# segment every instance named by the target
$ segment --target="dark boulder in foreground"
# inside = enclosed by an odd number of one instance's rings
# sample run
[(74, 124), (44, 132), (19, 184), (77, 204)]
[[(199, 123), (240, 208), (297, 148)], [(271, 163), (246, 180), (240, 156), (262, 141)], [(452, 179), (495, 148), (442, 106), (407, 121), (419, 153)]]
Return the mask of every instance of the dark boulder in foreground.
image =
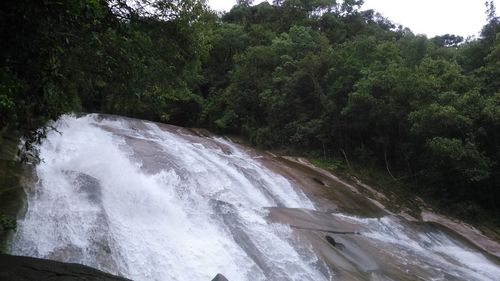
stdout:
[(211, 280), (214, 281), (228, 281), (228, 279), (223, 276), (223, 275), (219, 273), (220, 274), (218, 274)]
[(42, 281), (57, 281), (61, 280), (76, 281), (89, 281), (93, 280), (112, 281), (125, 281), (129, 279), (112, 275), (84, 265), (69, 263), (65, 263), (49, 260), (27, 257), (0, 254), (0, 280), (7, 281), (29, 281), (33, 280)]

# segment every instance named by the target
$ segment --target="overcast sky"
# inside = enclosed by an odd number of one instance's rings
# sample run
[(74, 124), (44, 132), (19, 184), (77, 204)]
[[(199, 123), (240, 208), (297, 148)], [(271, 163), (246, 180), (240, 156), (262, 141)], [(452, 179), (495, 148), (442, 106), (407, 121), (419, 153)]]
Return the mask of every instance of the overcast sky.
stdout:
[[(484, 0), (366, 0), (362, 9), (373, 9), (379, 12), (394, 22), (410, 28), (414, 33), (425, 34), (430, 37), (437, 35), (442, 35), (447, 33), (460, 35), (466, 37), (470, 35), (477, 35), (486, 21)], [(234, 0), (209, 0), (209, 5), (215, 10), (228, 10), (237, 2)], [(495, 6), (499, 8), (500, 0), (495, 0)], [(262, 0), (255, 0), (255, 4), (262, 2)]]

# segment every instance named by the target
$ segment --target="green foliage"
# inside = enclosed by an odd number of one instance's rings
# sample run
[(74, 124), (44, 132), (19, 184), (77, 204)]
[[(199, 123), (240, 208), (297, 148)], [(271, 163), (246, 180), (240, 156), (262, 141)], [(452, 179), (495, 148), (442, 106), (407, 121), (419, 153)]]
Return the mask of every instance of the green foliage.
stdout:
[(491, 122), (496, 126), (500, 126), (500, 92), (498, 92), (485, 100), (485, 105), (482, 111), (483, 116), (484, 115), (485, 119)]
[(324, 169), (338, 173), (340, 173), (344, 172), (347, 168), (345, 162), (339, 159), (333, 158), (326, 158), (316, 155), (311, 155), (311, 160), (312, 164), (313, 164)]
[(491, 160), (478, 150), (477, 146), (473, 142), (469, 141), (464, 142), (458, 139), (452, 139), (440, 137), (436, 137), (428, 141), (427, 145), (431, 153), (432, 160), (431, 163), (441, 171), (450, 171), (456, 175), (460, 175), (464, 180), (472, 182), (477, 182), (488, 179), (491, 174), (491, 168), (492, 164)]
[[(204, 126), (220, 132), (241, 134), (257, 145), (279, 149), (290, 148), (299, 151), (319, 151), (322, 159), (348, 159), (369, 164), (390, 175), (392, 182), (396, 177), (447, 202), (473, 202), (474, 206), (498, 211), (500, 192), (500, 25), (493, 3), (488, 1), (487, 13), (488, 19), (478, 39), (464, 41), (460, 36), (448, 34), (431, 38), (414, 34), (407, 28), (397, 26), (373, 10), (360, 11), (363, 0), (338, 1), (326, 0), (304, 1), (290, 0), (265, 2), (252, 6), (250, 1), (240, 1), (226, 14), (217, 14), (207, 9), (205, 1), (140, 0), (132, 6), (130, 1), (87, 0), (55, 1), (9, 1), (0, 3), (0, 24), (2, 48), (0, 59), (0, 130), (8, 126), (25, 132), (28, 148), (42, 138), (44, 130), (34, 131), (48, 120), (70, 111), (106, 112), (189, 126)], [(328, 164), (340, 170), (345, 165), (335, 162)]]
[(0, 215), (0, 227), (1, 231), (16, 230), (17, 226), (16, 220), (5, 215), (1, 214)]
[[(416, 36), (408, 29), (397, 27), (374, 11), (357, 11), (357, 1), (345, 1), (340, 6), (334, 2), (323, 6), (322, 2), (277, 1), (274, 6), (237, 6), (221, 19), (240, 27), (238, 37), (245, 38), (246, 46), (240, 46), (237, 52), (227, 52), (232, 57), (231, 64), (206, 64), (209, 73), (226, 73), (224, 83), (213, 83), (208, 101), (216, 128), (223, 131), (239, 132), (258, 145), (280, 148), (291, 147), (300, 151), (320, 151), (329, 156), (343, 157), (345, 153), (354, 159), (382, 167), (386, 171), (446, 200), (474, 202), (483, 207), (496, 209), (494, 201), (500, 196), (498, 107), (498, 42), (492, 39), (499, 20), (492, 14), (482, 32), (483, 38), (463, 43), (462, 37), (449, 34), (429, 39), (424, 36)], [(274, 39), (253, 41), (252, 38), (270, 38)], [(288, 21), (291, 14), (295, 16), (293, 22)], [(321, 8), (323, 13), (314, 13)]]

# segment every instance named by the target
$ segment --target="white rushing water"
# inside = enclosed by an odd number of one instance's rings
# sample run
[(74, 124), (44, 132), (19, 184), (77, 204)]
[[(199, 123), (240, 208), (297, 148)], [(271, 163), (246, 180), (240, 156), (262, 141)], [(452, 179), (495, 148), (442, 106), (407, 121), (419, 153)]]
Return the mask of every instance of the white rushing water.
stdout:
[(371, 219), (335, 214), (336, 217), (348, 221), (355, 222), (366, 227), (363, 236), (375, 245), (380, 252), (396, 257), (396, 262), (414, 275), (416, 280), (478, 280), (491, 281), (500, 280), (500, 267), (489, 259), (482, 253), (477, 250), (450, 236), (438, 228), (422, 224), (419, 228), (415, 225), (394, 217), (386, 217)]
[(218, 273), (222, 273), (230, 280), (330, 280), (330, 275), (319, 272), (317, 259), (308, 249), (295, 247), (290, 228), (284, 225), (267, 223), (264, 219), (266, 207), (274, 206), (314, 208), (310, 200), (282, 177), (268, 170), (234, 145), (222, 139), (206, 139), (189, 135), (175, 134), (152, 123), (138, 120), (102, 118), (97, 115), (88, 115), (80, 118), (64, 116), (54, 125), (59, 132), (52, 131), (39, 148), (42, 161), (36, 168), (38, 183), (28, 195), (28, 208), (24, 219), (20, 223), (12, 248), (12, 253), (86, 264), (116, 274), (137, 280), (210, 280)]
[[(209, 281), (219, 272), (232, 281), (248, 280), (293, 281), (351, 280), (500, 280), (500, 266), (476, 249), (434, 226), (410, 222), (395, 216), (364, 218), (338, 213), (320, 213), (302, 191), (284, 177), (269, 170), (242, 147), (221, 138), (199, 137), (182, 128), (133, 119), (92, 114), (81, 117), (64, 116), (53, 125), (58, 131), (51, 131), (39, 147), (42, 162), (36, 166), (37, 181), (27, 193), (27, 209), (12, 243), (11, 253), (83, 264), (136, 280)], [(267, 219), (268, 207), (282, 207), (283, 214), (307, 214), (308, 210), (316, 210), (317, 216), (308, 215), (305, 222), (314, 226), (305, 236), (299, 236), (287, 224), (271, 223)], [(314, 232), (315, 226), (330, 225), (331, 220), (348, 222), (362, 228), (362, 236), (334, 236), (340, 246), (332, 247), (325, 239), (325, 233)], [(283, 208), (302, 208), (295, 212)], [(318, 199), (317, 208), (322, 209)]]

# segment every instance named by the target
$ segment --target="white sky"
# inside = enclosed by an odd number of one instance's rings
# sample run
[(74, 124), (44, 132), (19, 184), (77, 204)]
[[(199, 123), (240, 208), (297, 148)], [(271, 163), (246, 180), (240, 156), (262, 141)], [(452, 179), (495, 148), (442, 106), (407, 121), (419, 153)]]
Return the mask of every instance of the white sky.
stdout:
[[(484, 0), (365, 0), (362, 10), (373, 9), (382, 14), (394, 22), (410, 28), (414, 33), (425, 34), (429, 37), (437, 35), (442, 35), (447, 33), (460, 35), (466, 37), (470, 35), (477, 35), (486, 21)], [(237, 2), (234, 0), (208, 0), (210, 6), (215, 10), (228, 10)], [(496, 7), (500, 10), (500, 0), (494, 0)], [(255, 0), (254, 5), (264, 1), (262, 0)], [(500, 11), (497, 10), (497, 16)]]

